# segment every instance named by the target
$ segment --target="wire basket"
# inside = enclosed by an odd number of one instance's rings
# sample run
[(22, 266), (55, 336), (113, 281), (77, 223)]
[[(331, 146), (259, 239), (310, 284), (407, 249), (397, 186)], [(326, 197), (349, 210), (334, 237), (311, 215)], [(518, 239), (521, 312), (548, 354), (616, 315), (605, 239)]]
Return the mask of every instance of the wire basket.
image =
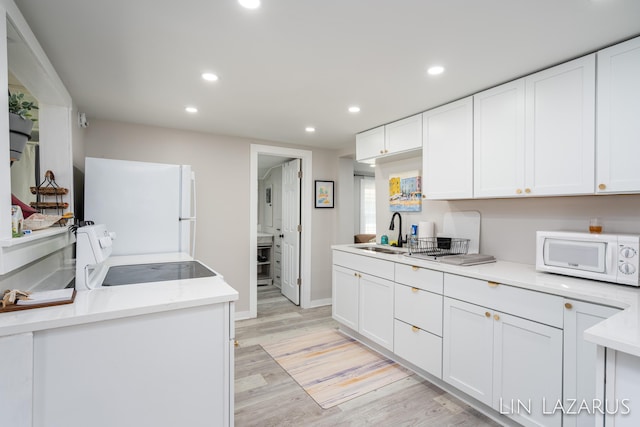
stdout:
[(470, 239), (438, 237), (431, 237), (427, 238), (409, 238), (409, 254), (422, 254), (430, 256), (457, 255), (468, 253)]

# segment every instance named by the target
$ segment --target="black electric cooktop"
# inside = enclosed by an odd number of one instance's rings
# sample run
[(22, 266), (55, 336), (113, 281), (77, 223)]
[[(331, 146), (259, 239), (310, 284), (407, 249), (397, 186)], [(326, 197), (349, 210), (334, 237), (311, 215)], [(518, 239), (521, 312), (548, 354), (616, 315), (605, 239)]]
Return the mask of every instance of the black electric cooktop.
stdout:
[(110, 267), (104, 280), (101, 286), (116, 286), (141, 283), (156, 282), (207, 277), (212, 277), (216, 275), (215, 273), (197, 261), (182, 261), (175, 262), (128, 265)]

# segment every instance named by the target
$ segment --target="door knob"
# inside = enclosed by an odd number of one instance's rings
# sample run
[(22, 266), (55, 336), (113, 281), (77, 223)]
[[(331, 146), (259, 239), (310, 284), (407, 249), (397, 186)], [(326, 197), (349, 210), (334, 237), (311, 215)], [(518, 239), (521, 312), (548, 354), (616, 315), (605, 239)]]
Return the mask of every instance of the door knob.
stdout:
[(284, 238), (284, 234), (279, 234), (278, 237), (283, 238)]

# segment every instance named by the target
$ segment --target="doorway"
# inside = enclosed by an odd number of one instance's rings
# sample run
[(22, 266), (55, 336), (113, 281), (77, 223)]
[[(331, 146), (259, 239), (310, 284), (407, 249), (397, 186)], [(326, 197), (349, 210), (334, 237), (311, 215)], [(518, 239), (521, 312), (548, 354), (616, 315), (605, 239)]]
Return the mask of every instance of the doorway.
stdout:
[[(259, 224), (271, 234), (279, 233), (284, 244), (285, 234), (289, 243), (293, 239), (297, 239), (300, 256), (290, 255), (289, 267), (297, 267), (289, 270), (290, 274), (287, 293), (282, 293), (290, 299), (294, 299), (292, 291), (299, 296), (299, 305), (303, 308), (309, 307), (311, 303), (311, 277), (310, 272), (311, 232), (312, 182), (312, 151), (271, 146), (252, 144), (251, 149), (250, 194), (250, 284), (249, 289), (250, 311), (245, 316), (243, 312), (239, 317), (257, 318), (258, 276), (258, 266), (255, 261), (258, 257), (258, 249), (256, 244), (260, 230), (258, 226), (260, 219), (269, 224)], [(286, 212), (279, 212), (277, 206), (273, 206), (274, 198), (279, 190), (282, 197), (283, 189), (279, 189), (279, 184), (267, 183), (259, 183), (266, 171), (264, 168), (260, 169), (260, 160), (267, 158), (275, 166), (290, 163), (292, 159), (297, 159), (302, 171), (299, 188), (299, 200), (298, 204), (300, 212), (295, 219), (301, 226), (301, 231), (296, 233), (286, 232), (284, 222), (280, 223), (278, 216), (285, 217)], [(270, 196), (271, 206), (267, 203), (267, 196)], [(286, 260), (283, 261), (282, 269), (286, 268)], [(298, 259), (297, 266), (292, 263)], [(285, 275), (282, 270), (281, 280)]]

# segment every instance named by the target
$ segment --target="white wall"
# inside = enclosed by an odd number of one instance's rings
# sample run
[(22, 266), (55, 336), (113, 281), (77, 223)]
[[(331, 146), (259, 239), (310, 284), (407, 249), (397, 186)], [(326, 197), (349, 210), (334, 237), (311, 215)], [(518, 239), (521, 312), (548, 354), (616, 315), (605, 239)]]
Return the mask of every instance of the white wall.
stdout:
[[(198, 238), (196, 244), (196, 257), (219, 271), (230, 285), (239, 291), (240, 298), (236, 306), (236, 312), (249, 312), (249, 265), (253, 260), (249, 260), (249, 204), (250, 144), (255, 143), (286, 146), (241, 138), (98, 120), (91, 120), (86, 132), (85, 143), (85, 156), (192, 165), (197, 178), (198, 210)], [(311, 300), (322, 300), (331, 297), (331, 255), (330, 246), (335, 241), (335, 209), (314, 209), (312, 216), (312, 281)], [(335, 151), (306, 148), (313, 151), (313, 178), (335, 180), (337, 157)], [(139, 210), (144, 207), (125, 207)]]
[[(499, 259), (530, 264), (535, 264), (535, 231), (540, 230), (563, 230), (588, 231), (588, 222), (590, 217), (602, 217), (605, 233), (629, 233), (640, 234), (640, 195), (613, 195), (609, 196), (587, 196), (474, 200), (448, 201), (423, 201), (422, 213), (402, 213), (403, 225), (402, 235), (410, 233), (410, 226), (421, 220), (435, 221), (436, 231), (441, 230), (444, 212), (473, 210), (481, 212), (481, 222), (480, 252), (493, 255)], [(376, 165), (377, 225), (378, 243), (381, 235), (387, 234), (392, 241), (397, 238), (398, 230), (388, 231), (391, 215), (388, 202), (388, 174), (422, 169), (420, 157)]]
[(354, 208), (354, 200), (357, 195), (357, 190), (354, 186), (354, 163), (352, 158), (346, 157), (342, 157), (338, 159), (339, 168), (338, 179), (334, 186), (335, 194), (335, 205), (338, 210), (337, 238), (336, 243), (344, 244), (353, 243), (353, 235), (356, 229)]

